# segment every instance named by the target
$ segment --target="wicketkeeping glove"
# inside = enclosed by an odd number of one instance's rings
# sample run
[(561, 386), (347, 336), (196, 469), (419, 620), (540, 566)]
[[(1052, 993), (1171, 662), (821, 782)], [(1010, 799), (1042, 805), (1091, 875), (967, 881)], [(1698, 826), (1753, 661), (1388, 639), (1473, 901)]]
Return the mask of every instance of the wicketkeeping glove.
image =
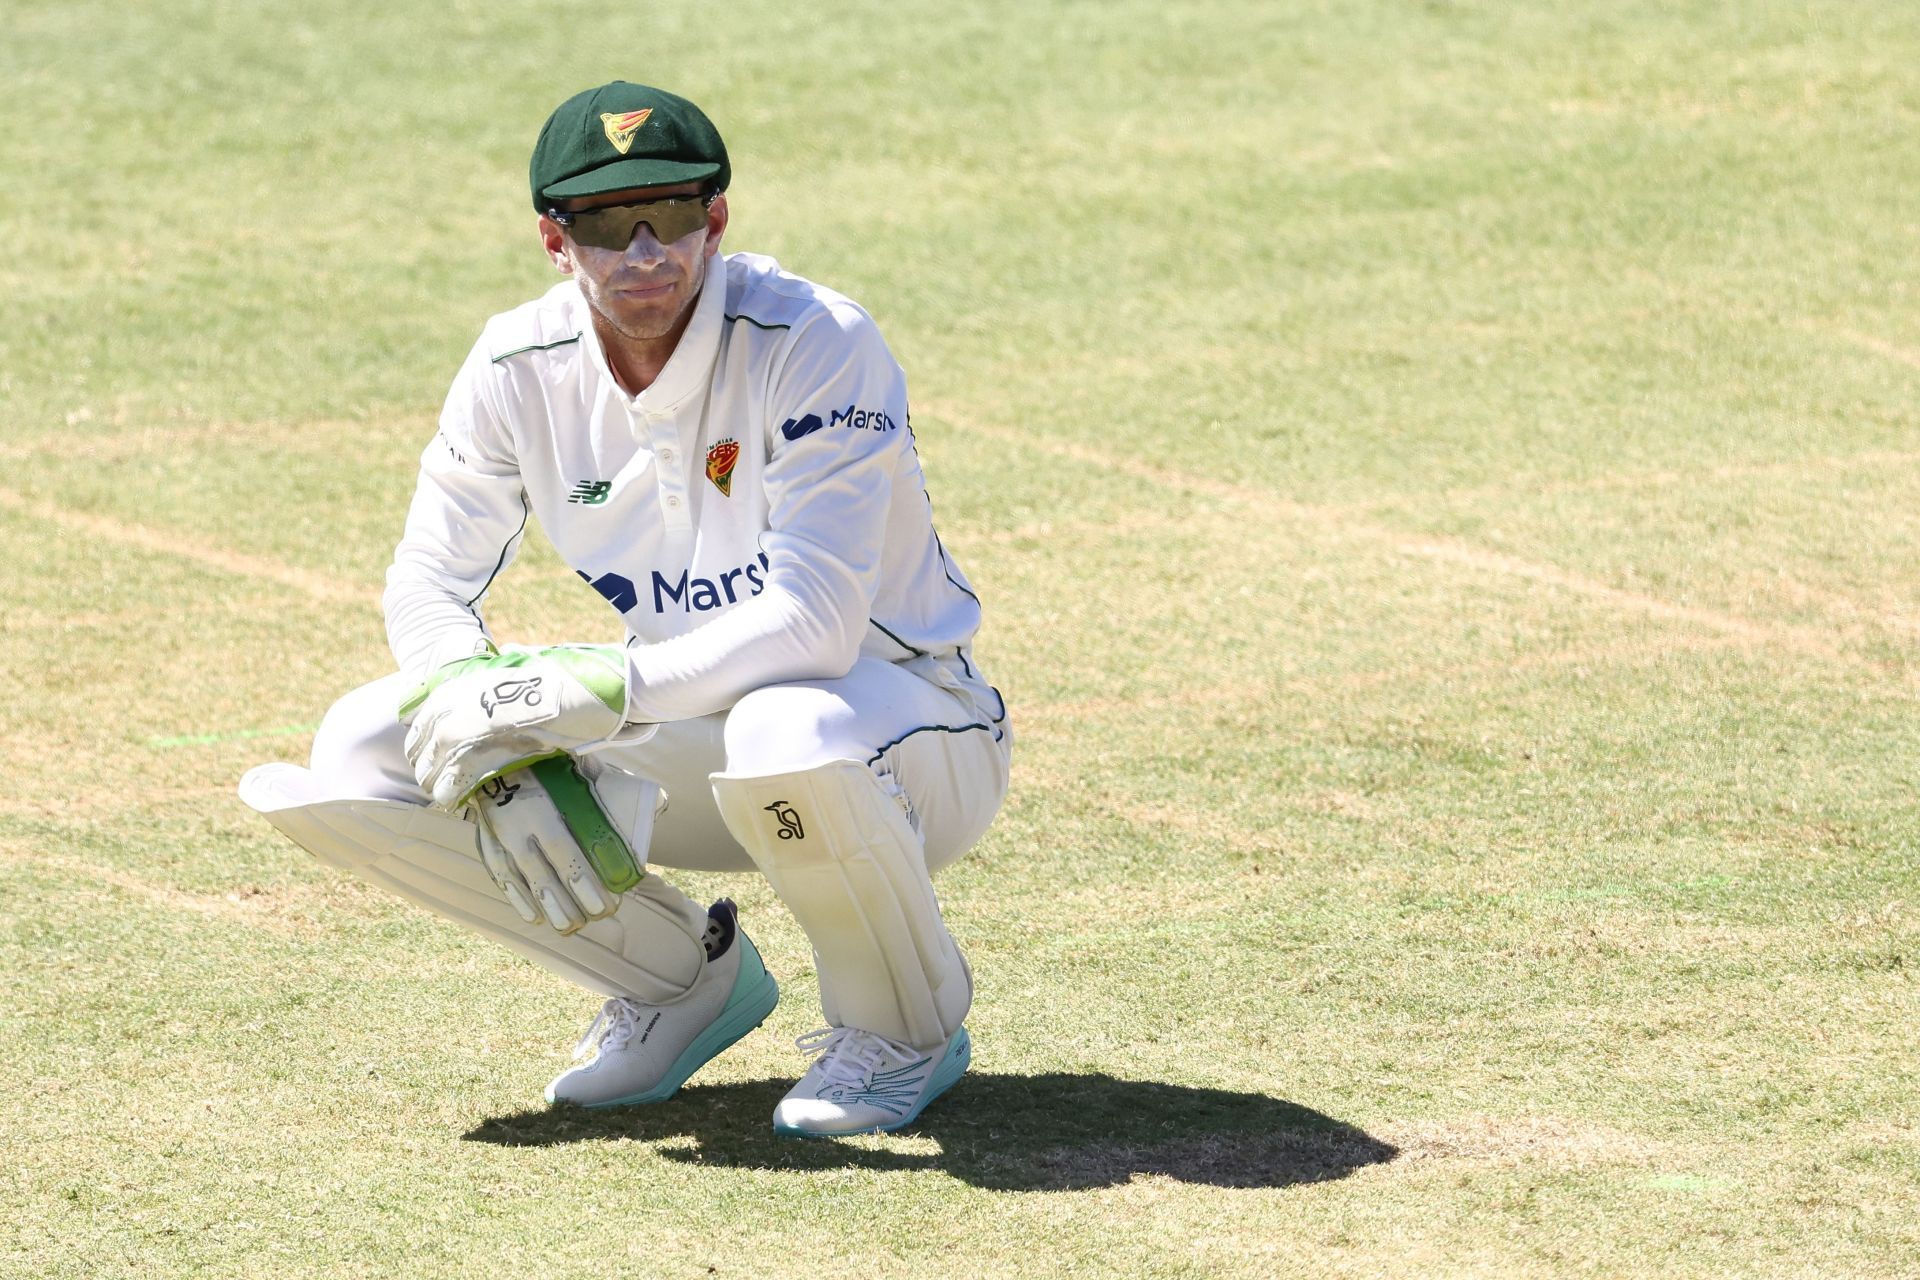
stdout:
[(479, 851), (485, 867), (515, 911), (530, 925), (544, 921), (564, 935), (616, 911), (621, 893), (639, 883), (644, 874), (623, 835), (609, 819), (590, 786), (570, 759), (554, 758), (486, 780), (473, 795), (468, 811), (479, 828)]
[(400, 706), (400, 719), (412, 722), (404, 746), (417, 780), (436, 808), (456, 812), (483, 782), (532, 763), (604, 743), (625, 729), (626, 658), (620, 647), (571, 645), (468, 658), (441, 668)]

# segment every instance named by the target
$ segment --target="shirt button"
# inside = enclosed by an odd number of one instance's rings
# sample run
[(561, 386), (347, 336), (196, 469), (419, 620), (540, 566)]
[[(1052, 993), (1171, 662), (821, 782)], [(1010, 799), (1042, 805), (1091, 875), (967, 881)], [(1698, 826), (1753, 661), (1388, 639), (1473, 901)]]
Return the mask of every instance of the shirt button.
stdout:
[(675, 460), (676, 454), (672, 448), (665, 448), (660, 451), (659, 456), (663, 462), (670, 463)]
[(677, 509), (680, 505), (680, 501), (679, 497), (670, 495), (665, 500), (665, 505), (671, 509)]

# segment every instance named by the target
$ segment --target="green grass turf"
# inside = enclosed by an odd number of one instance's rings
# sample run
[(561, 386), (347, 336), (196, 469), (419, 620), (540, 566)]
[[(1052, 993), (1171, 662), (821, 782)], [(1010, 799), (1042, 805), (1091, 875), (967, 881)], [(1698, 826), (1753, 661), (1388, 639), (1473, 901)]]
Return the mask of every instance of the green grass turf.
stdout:
[[(1817, 0), (1588, 5), (1456, 2), (732, 6), (13, 4), (0, 51), (0, 225), (16, 250), (0, 267), (0, 660), (15, 686), (0, 732), (11, 781), (0, 801), (1, 1274), (25, 1276), (1920, 1274), (1916, 652), (1920, 650), (1920, 326), (1912, 290), (1920, 31), (1902, 5)], [(299, 755), (330, 697), (387, 668), (375, 597), (438, 397), (485, 317), (547, 286), (523, 186), (530, 138), (560, 97), (615, 75), (661, 82), (709, 105), (735, 153), (733, 247), (758, 249), (865, 302), (907, 365), (940, 527), (990, 604), (980, 651), (1019, 725), (1014, 792), (998, 825), (939, 887), (978, 978), (976, 1070), (905, 1135), (795, 1146), (768, 1133), (817, 999), (804, 939), (757, 881), (688, 875), (690, 892), (735, 894), (787, 995), (773, 1018), (665, 1106), (582, 1119), (536, 1105), (593, 1002), (478, 940), (315, 866), (241, 807), (231, 786), (253, 761)], [(542, 545), (531, 545), (494, 605), (508, 639), (608, 638), (617, 625)]]

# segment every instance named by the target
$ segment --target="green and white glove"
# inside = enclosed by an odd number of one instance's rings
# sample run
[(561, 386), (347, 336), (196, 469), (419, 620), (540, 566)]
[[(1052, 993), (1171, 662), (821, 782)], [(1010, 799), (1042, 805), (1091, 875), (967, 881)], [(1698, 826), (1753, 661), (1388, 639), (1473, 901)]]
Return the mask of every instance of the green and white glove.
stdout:
[(530, 925), (545, 922), (562, 934), (571, 934), (590, 921), (614, 914), (622, 892), (638, 884), (645, 873), (589, 782), (570, 759), (551, 758), (487, 781), (474, 794), (468, 810), (479, 830), (478, 845), (483, 864), (511, 906)]
[(401, 704), (401, 722), (411, 722), (404, 746), (419, 783), (436, 809), (458, 812), (483, 782), (540, 760), (573, 753), (609, 741), (625, 729), (627, 658), (619, 646), (565, 645), (472, 657), (443, 666)]

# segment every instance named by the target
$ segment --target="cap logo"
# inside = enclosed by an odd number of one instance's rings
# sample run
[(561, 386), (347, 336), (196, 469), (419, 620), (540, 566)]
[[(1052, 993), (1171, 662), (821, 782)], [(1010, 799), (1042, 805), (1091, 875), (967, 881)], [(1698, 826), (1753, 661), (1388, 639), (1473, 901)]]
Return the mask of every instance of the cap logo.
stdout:
[(706, 460), (706, 476), (723, 495), (730, 497), (732, 475), (740, 454), (740, 445), (729, 437), (717, 443), (709, 450)]
[(629, 150), (635, 133), (653, 112), (651, 108), (625, 113), (602, 113), (600, 117), (605, 133), (610, 142), (620, 154), (625, 155)]

